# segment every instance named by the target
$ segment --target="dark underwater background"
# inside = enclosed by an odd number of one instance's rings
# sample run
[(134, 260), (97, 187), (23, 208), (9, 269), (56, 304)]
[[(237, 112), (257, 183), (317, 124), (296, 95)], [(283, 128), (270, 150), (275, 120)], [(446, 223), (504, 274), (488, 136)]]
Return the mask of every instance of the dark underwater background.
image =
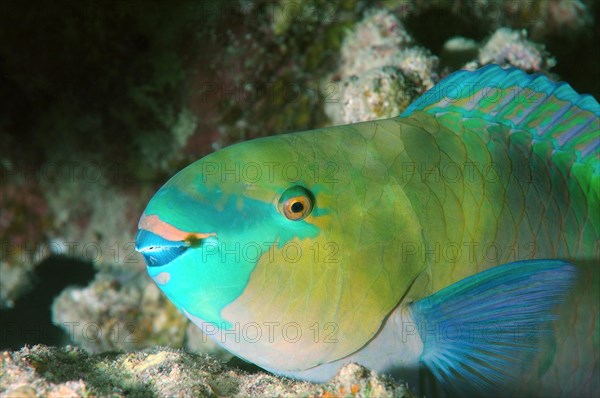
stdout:
[[(149, 198), (170, 176), (193, 161), (227, 145), (253, 138), (356, 121), (393, 116), (447, 74), (464, 67), (473, 69), (492, 62), (542, 73), (571, 84), (578, 92), (600, 97), (600, 2), (595, 0), (546, 1), (494, 0), (470, 1), (431, 0), (365, 1), (354, 0), (272, 1), (78, 1), (0, 2), (0, 351), (11, 351), (36, 344), (56, 346), (75, 345), (95, 354), (112, 350), (137, 350), (158, 345), (212, 353), (226, 359), (231, 357), (203, 341), (196, 329), (161, 295), (146, 274), (142, 258), (132, 249), (137, 222)], [(355, 82), (370, 84), (375, 95), (392, 100), (389, 108), (345, 101), (344, 95), (352, 97)]]

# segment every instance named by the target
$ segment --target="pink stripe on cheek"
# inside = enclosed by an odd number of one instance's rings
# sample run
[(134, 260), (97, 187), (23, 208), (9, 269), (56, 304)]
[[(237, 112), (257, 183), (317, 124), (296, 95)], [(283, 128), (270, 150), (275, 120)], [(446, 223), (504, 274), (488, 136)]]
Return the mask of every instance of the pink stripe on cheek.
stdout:
[(156, 215), (150, 215), (148, 216), (144, 214), (140, 219), (138, 226), (139, 229), (144, 229), (152, 232), (168, 240), (175, 241), (179, 241), (190, 240), (190, 238), (203, 239), (212, 236), (216, 236), (216, 233), (212, 232), (208, 233), (200, 233), (184, 231), (177, 228), (163, 221)]

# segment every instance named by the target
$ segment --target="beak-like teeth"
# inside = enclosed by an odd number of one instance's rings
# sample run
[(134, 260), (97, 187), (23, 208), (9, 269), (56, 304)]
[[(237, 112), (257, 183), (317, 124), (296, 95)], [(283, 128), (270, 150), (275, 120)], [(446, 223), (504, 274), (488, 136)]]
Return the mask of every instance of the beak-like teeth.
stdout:
[(148, 230), (140, 229), (137, 234), (136, 238), (135, 249), (144, 256), (147, 266), (152, 267), (166, 265), (184, 253), (190, 246), (188, 242), (184, 241), (170, 241)]

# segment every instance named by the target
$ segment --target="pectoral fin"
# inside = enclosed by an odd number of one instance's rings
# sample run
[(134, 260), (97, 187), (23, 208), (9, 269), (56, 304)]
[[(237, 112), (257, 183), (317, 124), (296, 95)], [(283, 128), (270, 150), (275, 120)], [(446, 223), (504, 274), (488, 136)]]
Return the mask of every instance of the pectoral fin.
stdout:
[(464, 279), (430, 296), (410, 304), (411, 315), (416, 324), (423, 343), (423, 352), (420, 359), (449, 391), (462, 394), (490, 394), (512, 386), (519, 374), (525, 370), (538, 351), (540, 340), (552, 334), (552, 322), (556, 317), (554, 311), (557, 305), (564, 301), (575, 280), (576, 268), (567, 262), (556, 260), (530, 260), (501, 265)]

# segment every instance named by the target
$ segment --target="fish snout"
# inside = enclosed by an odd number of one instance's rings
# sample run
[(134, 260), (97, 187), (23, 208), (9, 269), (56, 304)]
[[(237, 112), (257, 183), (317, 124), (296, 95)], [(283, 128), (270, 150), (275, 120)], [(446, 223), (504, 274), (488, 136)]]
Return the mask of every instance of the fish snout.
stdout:
[(191, 245), (185, 241), (172, 241), (164, 238), (150, 231), (141, 229), (137, 232), (135, 243), (135, 250), (142, 254), (148, 267), (162, 266), (169, 263), (184, 253)]
[(156, 215), (148, 216), (144, 214), (140, 220), (135, 241), (135, 250), (139, 252), (143, 255), (148, 267), (156, 267), (166, 265), (185, 253), (188, 249), (200, 247), (207, 238), (216, 239), (216, 233), (200, 233), (184, 231), (177, 228), (161, 220)]

